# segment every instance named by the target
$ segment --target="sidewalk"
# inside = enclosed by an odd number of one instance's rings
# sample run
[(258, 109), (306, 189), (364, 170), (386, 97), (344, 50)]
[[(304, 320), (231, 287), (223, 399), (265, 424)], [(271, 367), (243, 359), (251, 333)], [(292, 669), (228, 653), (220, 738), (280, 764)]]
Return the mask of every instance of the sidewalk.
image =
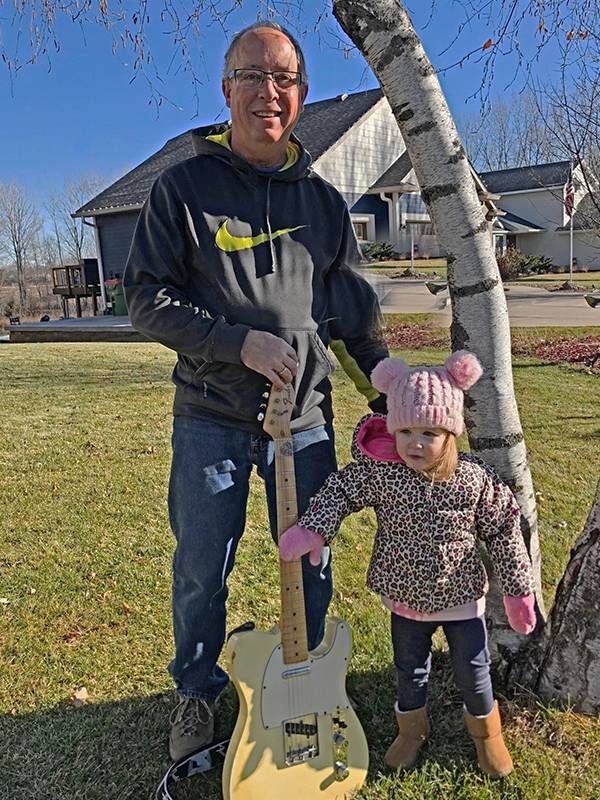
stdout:
[[(600, 307), (592, 308), (585, 301), (581, 292), (549, 292), (542, 288), (522, 286), (509, 286), (505, 294), (507, 302), (510, 325), (517, 327), (541, 327), (550, 326), (567, 327), (600, 326)], [(448, 295), (447, 290), (434, 296), (427, 290), (423, 280), (401, 279), (391, 280), (381, 276), (366, 276), (378, 295), (384, 313), (431, 313), (440, 316), (440, 324), (450, 326), (451, 314), (449, 303), (445, 304)]]

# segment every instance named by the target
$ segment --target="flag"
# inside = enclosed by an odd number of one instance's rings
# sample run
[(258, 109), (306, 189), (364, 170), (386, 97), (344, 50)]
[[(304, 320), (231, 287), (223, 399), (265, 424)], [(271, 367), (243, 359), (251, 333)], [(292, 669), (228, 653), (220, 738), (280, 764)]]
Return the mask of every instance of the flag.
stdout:
[(574, 188), (572, 176), (572, 170), (570, 170), (568, 180), (564, 187), (564, 206), (567, 217), (571, 218), (573, 214), (574, 202)]

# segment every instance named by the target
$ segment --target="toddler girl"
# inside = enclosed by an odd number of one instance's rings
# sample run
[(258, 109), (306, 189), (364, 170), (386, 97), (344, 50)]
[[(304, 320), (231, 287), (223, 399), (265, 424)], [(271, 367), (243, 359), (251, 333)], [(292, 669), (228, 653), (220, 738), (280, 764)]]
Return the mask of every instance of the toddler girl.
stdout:
[(376, 509), (377, 527), (366, 585), (379, 594), (391, 614), (391, 634), (399, 689), (395, 709), (399, 733), (385, 755), (386, 764), (395, 768), (411, 768), (430, 732), (425, 706), (430, 669), (432, 633), (441, 625), (447, 638), (455, 681), (464, 701), (465, 725), (475, 744), (480, 768), (491, 777), (505, 777), (512, 769), (512, 761), (503, 741), (497, 703), (493, 698), (484, 614), (488, 578), (477, 548), (478, 538), (485, 542), (503, 590), (505, 608), (510, 626), (519, 633), (529, 634), (536, 625), (531, 564), (520, 530), (520, 510), (512, 493), (491, 468), (475, 456), (457, 451), (456, 439), (463, 431), (463, 391), (473, 386), (483, 371), (475, 355), (459, 350), (441, 367), (410, 368), (402, 359), (381, 360), (370, 377), (374, 386), (387, 395), (388, 417), (375, 414), (364, 417), (355, 429), (352, 452), (355, 461), (329, 477), (297, 524), (283, 533), (280, 542), (281, 558), (289, 561), (308, 553), (312, 564), (319, 564), (322, 548), (334, 538), (344, 517), (368, 505)]

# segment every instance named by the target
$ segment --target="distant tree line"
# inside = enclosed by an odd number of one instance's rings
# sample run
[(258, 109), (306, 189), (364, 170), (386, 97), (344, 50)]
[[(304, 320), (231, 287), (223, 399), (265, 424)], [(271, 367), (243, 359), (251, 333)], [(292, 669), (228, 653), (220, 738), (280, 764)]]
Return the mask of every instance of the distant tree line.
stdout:
[(37, 205), (26, 189), (15, 182), (0, 184), (0, 314), (4, 317), (30, 315), (59, 308), (58, 299), (52, 295), (51, 269), (57, 267), (79, 263), (82, 258), (95, 255), (95, 244), (92, 230), (80, 218), (74, 219), (71, 214), (97, 193), (106, 182), (98, 176), (82, 176), (65, 182), (61, 190), (49, 196), (44, 204)]

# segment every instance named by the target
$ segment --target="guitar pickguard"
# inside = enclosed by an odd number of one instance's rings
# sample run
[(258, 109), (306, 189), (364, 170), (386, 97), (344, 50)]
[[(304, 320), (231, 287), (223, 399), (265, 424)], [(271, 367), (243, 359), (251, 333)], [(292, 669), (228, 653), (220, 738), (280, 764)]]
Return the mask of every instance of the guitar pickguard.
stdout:
[(327, 644), (325, 652), (313, 651), (307, 660), (291, 667), (283, 663), (283, 652), (281, 644), (274, 650), (266, 666), (262, 682), (261, 703), (261, 714), (263, 726), (267, 729), (281, 726), (283, 720), (314, 713), (325, 715), (332, 712), (342, 700), (341, 693), (345, 699), (345, 688), (340, 683), (340, 676), (345, 676), (351, 645), (351, 637), (348, 624), (337, 620), (333, 630), (333, 640)]

